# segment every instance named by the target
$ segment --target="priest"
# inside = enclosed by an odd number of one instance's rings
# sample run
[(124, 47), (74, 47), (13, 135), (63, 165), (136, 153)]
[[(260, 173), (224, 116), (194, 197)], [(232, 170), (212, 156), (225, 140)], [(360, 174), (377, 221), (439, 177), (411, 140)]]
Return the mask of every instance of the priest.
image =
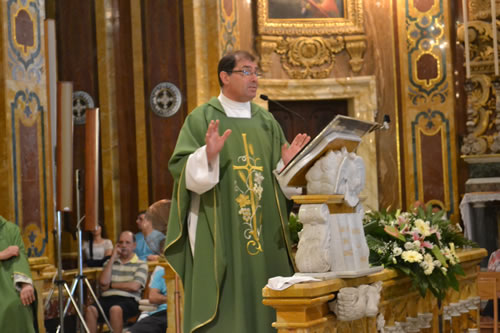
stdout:
[(2, 296), (2, 300), (0, 303), (0, 332), (17, 332), (30, 333), (35, 332), (36, 321), (35, 316), (36, 307), (34, 307), (35, 295), (30, 269), (25, 250), (18, 226), (8, 221), (0, 215), (0, 292)]
[(221, 94), (195, 109), (188, 115), (182, 128), (172, 157), (169, 162), (169, 169), (174, 179), (174, 185), (165, 254), (168, 260), (182, 279), (185, 293), (184, 312), (184, 332), (273, 332), (272, 323), (275, 319), (274, 310), (262, 304), (262, 290), (271, 276), (291, 276), (294, 271), (288, 235), (288, 215), (286, 198), (275, 177), (274, 171), (282, 169), (311, 138), (303, 133), (296, 136), (291, 145), (287, 145), (282, 129), (271, 113), (251, 102), (256, 95), (260, 72), (253, 56), (246, 51), (237, 51), (224, 56), (219, 62), (218, 71)]

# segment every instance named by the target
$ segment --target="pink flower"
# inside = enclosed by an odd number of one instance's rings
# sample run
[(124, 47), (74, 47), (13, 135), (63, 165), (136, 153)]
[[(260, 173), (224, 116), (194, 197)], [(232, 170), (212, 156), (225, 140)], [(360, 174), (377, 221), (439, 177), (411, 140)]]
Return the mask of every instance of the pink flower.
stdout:
[(421, 244), (421, 246), (426, 248), (431, 249), (433, 248), (433, 246), (430, 242), (424, 241)]

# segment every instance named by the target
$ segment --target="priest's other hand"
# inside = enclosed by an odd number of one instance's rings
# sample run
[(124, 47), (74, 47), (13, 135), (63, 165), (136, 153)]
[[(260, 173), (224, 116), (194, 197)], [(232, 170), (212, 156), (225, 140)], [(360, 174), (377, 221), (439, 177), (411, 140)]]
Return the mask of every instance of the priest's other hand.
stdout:
[(282, 159), (285, 166), (289, 163), (296, 154), (310, 141), (311, 137), (306, 134), (299, 133), (294, 139), (290, 145), (286, 144), (285, 143), (282, 147)]
[(21, 289), (20, 293), (20, 297), (22, 304), (26, 306), (31, 304), (35, 299), (34, 289), (32, 285), (28, 283), (23, 283)]
[(206, 151), (208, 162), (210, 163), (216, 158), (223, 147), (226, 139), (228, 138), (232, 131), (228, 128), (221, 137), (219, 134), (219, 120), (212, 120), (209, 125), (207, 130), (205, 139), (206, 147)]
[(5, 250), (1, 251), (0, 252), (0, 260), (7, 260), (13, 257), (17, 257), (19, 254), (19, 247), (15, 245), (10, 245), (12, 246), (8, 246)]

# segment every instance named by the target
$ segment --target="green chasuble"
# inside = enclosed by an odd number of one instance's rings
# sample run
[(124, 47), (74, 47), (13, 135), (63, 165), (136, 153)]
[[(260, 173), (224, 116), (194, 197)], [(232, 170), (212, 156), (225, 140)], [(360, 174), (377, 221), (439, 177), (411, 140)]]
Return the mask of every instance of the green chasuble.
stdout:
[(0, 291), (2, 299), (0, 302), (0, 332), (18, 332), (27, 333), (34, 332), (33, 321), (33, 315), (31, 306), (24, 306), (21, 301), (13, 279), (15, 274), (24, 275), (31, 278), (31, 273), (24, 246), (18, 226), (13, 223), (9, 222), (0, 215), (0, 251), (5, 250), (8, 246), (15, 245), (19, 246), (19, 256), (0, 261), (1, 266), (0, 275)]
[[(174, 153), (169, 163), (169, 169), (175, 179), (165, 252), (167, 258), (183, 281), (185, 293), (184, 332), (215, 332), (220, 333), (275, 332), (271, 325), (276, 319), (274, 309), (262, 304), (262, 290), (269, 278), (276, 276), (289, 276), (293, 274), (292, 260), (289, 255), (289, 247), (286, 200), (272, 172), (281, 158), (281, 146), (286, 142), (281, 128), (270, 112), (252, 103), (250, 119), (228, 118), (217, 98), (212, 98), (209, 102), (195, 109), (186, 119), (180, 133)], [(211, 120), (219, 120), (219, 134), (228, 129), (233, 130), (219, 155), (220, 167), (219, 183), (213, 188), (200, 196), (200, 205), (196, 233), (195, 254), (193, 259), (187, 232), (187, 217), (190, 206), (190, 193), (185, 186), (185, 167), (189, 155), (205, 144), (205, 134)]]

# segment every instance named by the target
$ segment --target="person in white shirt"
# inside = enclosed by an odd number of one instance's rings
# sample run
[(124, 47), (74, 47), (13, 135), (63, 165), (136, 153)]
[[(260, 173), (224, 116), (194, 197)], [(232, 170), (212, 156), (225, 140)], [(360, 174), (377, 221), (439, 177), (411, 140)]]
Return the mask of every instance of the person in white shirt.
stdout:
[(95, 230), (89, 235), (89, 240), (84, 241), (82, 248), (85, 260), (85, 264), (90, 267), (102, 267), (103, 263), (111, 256), (113, 249), (113, 245), (111, 240), (103, 237), (103, 226), (100, 222)]

